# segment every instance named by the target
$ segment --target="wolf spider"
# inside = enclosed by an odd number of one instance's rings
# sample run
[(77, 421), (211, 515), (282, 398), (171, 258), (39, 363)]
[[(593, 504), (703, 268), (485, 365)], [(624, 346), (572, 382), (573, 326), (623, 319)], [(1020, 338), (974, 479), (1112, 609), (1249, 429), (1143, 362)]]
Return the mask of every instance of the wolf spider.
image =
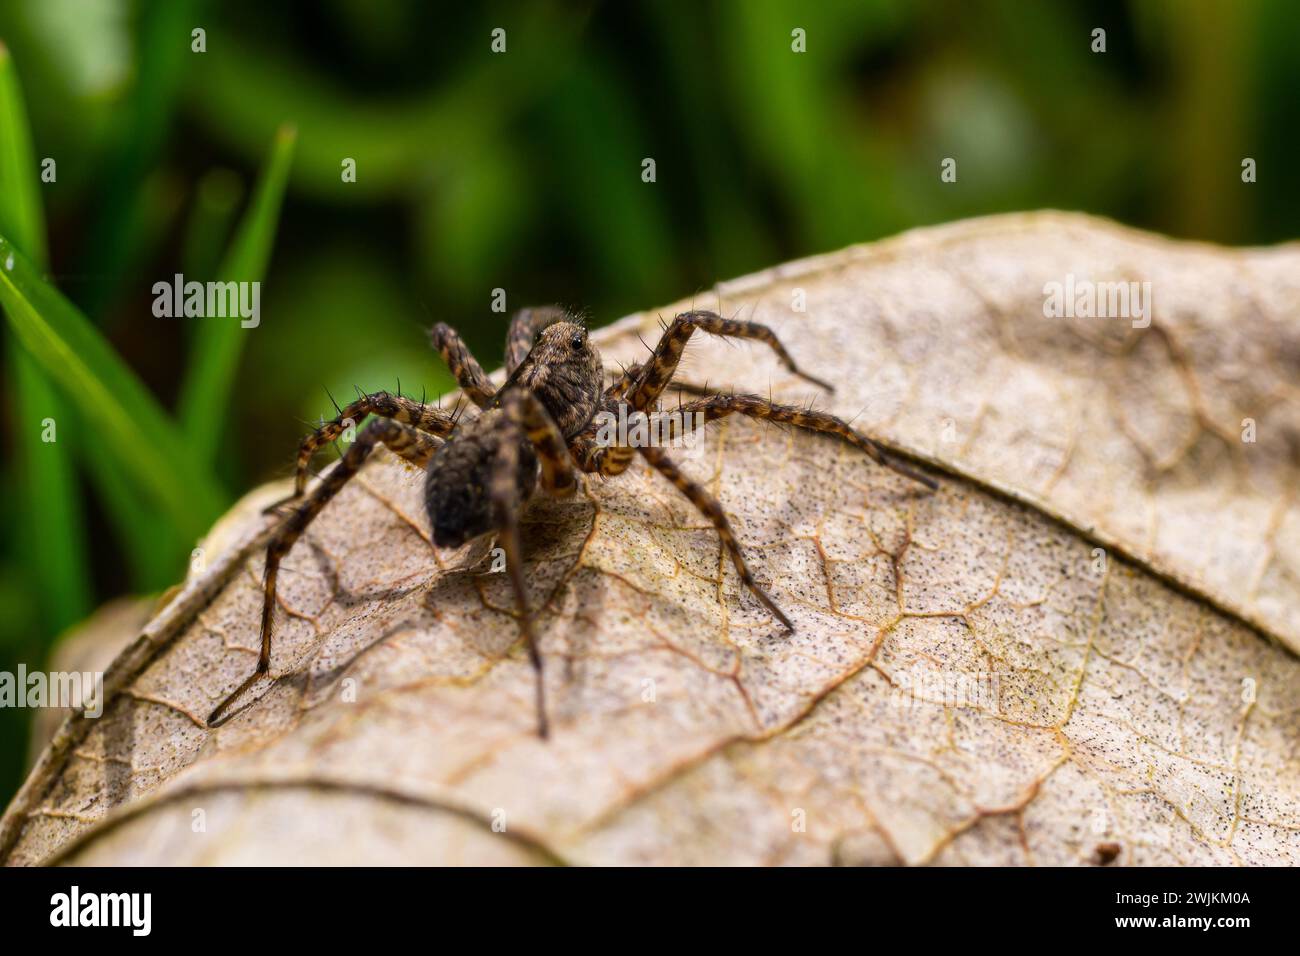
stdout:
[[(554, 497), (574, 494), (577, 471), (608, 477), (623, 474), (637, 454), (679, 489), (712, 524), (745, 586), (789, 632), (794, 625), (753, 577), (721, 505), (704, 487), (686, 477), (660, 446), (634, 447), (598, 442), (597, 412), (633, 414), (653, 411), (673, 378), (687, 342), (697, 329), (716, 336), (756, 340), (767, 344), (790, 372), (829, 391), (832, 386), (801, 371), (771, 330), (759, 323), (724, 318), (710, 311), (685, 311), (667, 325), (649, 360), (624, 368), (608, 388), (603, 363), (585, 328), (558, 307), (520, 310), (511, 320), (506, 349), (507, 381), (496, 390), (457, 333), (443, 322), (431, 329), (431, 341), (480, 415), (461, 421), (442, 409), (383, 391), (361, 396), (303, 440), (297, 455), (294, 494), (268, 511), (292, 504), (269, 540), (265, 564), (260, 653), (255, 671), (218, 705), (207, 720), (210, 727), (223, 723), (223, 714), (269, 669), (277, 577), (281, 561), (319, 512), (359, 470), (380, 443), (405, 460), (426, 470), (425, 499), (436, 546), (450, 548), (495, 532), (504, 550), (522, 636), (534, 671), (538, 734), (548, 735), (542, 665), (528, 605), (520, 539), (520, 512), (539, 486)], [(713, 421), (735, 413), (836, 436), (885, 466), (934, 490), (936, 481), (888, 458), (875, 442), (833, 415), (742, 394), (720, 394), (677, 383), (673, 388), (702, 396), (679, 407), (682, 422)], [(308, 468), (316, 451), (368, 416), (373, 416), (338, 461), (307, 494)]]

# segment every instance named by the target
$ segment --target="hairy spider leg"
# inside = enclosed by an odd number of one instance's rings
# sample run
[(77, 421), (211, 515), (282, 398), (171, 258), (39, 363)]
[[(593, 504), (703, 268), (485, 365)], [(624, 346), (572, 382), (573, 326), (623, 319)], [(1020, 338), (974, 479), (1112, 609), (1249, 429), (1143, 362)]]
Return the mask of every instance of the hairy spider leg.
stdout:
[(489, 490), (514, 595), (519, 624), (534, 672), (538, 734), (544, 739), (549, 735), (549, 724), (546, 712), (543, 663), (533, 625), (523, 570), (522, 548), (519, 523), (523, 502), (517, 480), (520, 446), (516, 438), (525, 439), (534, 446), (542, 466), (543, 487), (554, 495), (571, 495), (577, 486), (573, 463), (559, 429), (539, 399), (531, 393), (521, 389), (510, 389), (501, 397), (501, 407), (506, 414), (501, 423), (512, 433), (498, 443), (492, 480)]
[(223, 700), (211, 713), (207, 722), (210, 727), (220, 725), (224, 713), (263, 675), (269, 672), (272, 630), (278, 572), (281, 561), (328, 502), (357, 474), (372, 451), (382, 443), (408, 462), (424, 468), (438, 445), (435, 439), (411, 426), (386, 418), (376, 418), (365, 426), (334, 468), (328, 472), (303, 502), (283, 519), (268, 543), (263, 580), (264, 601), (261, 622), (261, 646), (255, 671)]
[(687, 343), (697, 329), (716, 336), (756, 340), (767, 344), (790, 373), (828, 391), (834, 391), (832, 385), (799, 369), (791, 356), (770, 328), (760, 323), (725, 318), (712, 311), (693, 311), (678, 314), (664, 331), (648, 363), (640, 366), (636, 378), (626, 383), (616, 382), (606, 394), (616, 396), (626, 393), (630, 404), (638, 410), (645, 411), (655, 403), (675, 373)]
[(639, 447), (635, 450), (648, 461), (651, 466), (678, 488), (712, 524), (743, 583), (787, 630), (793, 632), (795, 627), (786, 615), (754, 578), (748, 567), (739, 544), (736, 540), (728, 519), (720, 503), (703, 487), (683, 474), (679, 468), (663, 450), (657, 447)]
[(937, 481), (895, 460), (884, 452), (876, 442), (855, 430), (845, 421), (829, 414), (796, 406), (777, 404), (754, 395), (738, 394), (732, 395), (717, 394), (682, 404), (675, 415), (670, 418), (670, 434), (674, 438), (694, 425), (696, 413), (702, 414), (706, 423), (734, 414), (790, 425), (811, 431), (836, 436), (852, 446), (864, 452), (878, 464), (934, 490), (939, 488)]
[(336, 440), (350, 425), (354, 427), (367, 416), (372, 414), (410, 426), (422, 432), (442, 438), (449, 436), (455, 427), (455, 418), (439, 408), (385, 392), (365, 395), (343, 408), (335, 419), (323, 424), (301, 441), (296, 461), (295, 485), (293, 495), (267, 508), (274, 511), (287, 502), (300, 498), (306, 489), (311, 459), (320, 448)]
[[(834, 390), (830, 384), (801, 370), (772, 330), (761, 323), (725, 318), (712, 311), (697, 310), (678, 314), (666, 328), (648, 361), (631, 365), (604, 392), (606, 409), (616, 413), (622, 400), (638, 412), (653, 408), (664, 390), (671, 383), (691, 335), (698, 329), (717, 336), (755, 340), (767, 344), (790, 372), (828, 391)], [(609, 476), (620, 474), (630, 466), (634, 453), (630, 448), (616, 446), (601, 454), (600, 473)], [(679, 391), (697, 394), (713, 394), (708, 389), (682, 382)]]
[[(646, 363), (633, 363), (618, 373), (614, 373), (615, 380), (605, 393), (607, 398), (614, 399), (622, 398), (632, 383), (643, 371)], [(666, 387), (675, 391), (700, 396), (708, 396), (717, 394), (717, 390), (707, 385), (702, 385), (673, 378)]]
[(488, 409), (497, 392), (490, 380), (461, 337), (454, 329), (445, 323), (440, 322), (433, 326), (429, 333), (431, 342), (467, 397), (480, 409)]

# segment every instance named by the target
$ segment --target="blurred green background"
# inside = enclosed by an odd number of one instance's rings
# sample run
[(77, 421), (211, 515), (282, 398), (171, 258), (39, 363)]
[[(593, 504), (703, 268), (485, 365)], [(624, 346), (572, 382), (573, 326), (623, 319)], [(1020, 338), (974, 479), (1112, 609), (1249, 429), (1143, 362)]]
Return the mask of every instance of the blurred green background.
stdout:
[[(439, 394), (451, 387), (422, 330), (438, 318), (458, 326), (488, 368), (499, 365), (506, 317), (491, 310), (493, 289), (505, 288), (510, 308), (554, 300), (585, 308), (596, 325), (781, 261), (968, 215), (1046, 207), (1081, 209), (1170, 234), (1239, 244), (1296, 238), (1300, 7), (1294, 0), (1082, 2), (844, 0), (453, 5), (397, 0), (222, 0), (31, 0), (1, 7), (0, 229), (21, 255), (6, 295), (0, 508), (0, 670), (42, 666), (59, 635), (113, 596), (155, 593), (181, 579), (196, 539), (231, 500), (261, 481), (286, 474), (301, 431), (357, 386)], [(243, 332), (230, 320), (155, 318), (152, 286), (179, 271), (191, 279), (263, 277), (260, 328)], [(7, 800), (23, 774), (30, 710), (0, 709), (0, 794)], [(940, 161), (958, 159), (958, 182), (940, 183)], [(1241, 182), (1242, 157), (1258, 161), (1258, 183)], [(1090, 52), (1096, 27), (1106, 29), (1106, 53)], [(40, 440), (45, 418), (57, 421), (57, 442)], [(791, 51), (793, 29), (806, 30), (806, 53)], [(656, 182), (641, 181), (645, 157), (656, 160)], [(39, 181), (44, 159), (56, 160), (54, 182)], [(206, 52), (192, 52), (193, 28), (204, 28)], [(356, 182), (343, 182), (343, 159), (356, 160)], [(496, 27), (505, 29), (505, 53), (490, 50)]]

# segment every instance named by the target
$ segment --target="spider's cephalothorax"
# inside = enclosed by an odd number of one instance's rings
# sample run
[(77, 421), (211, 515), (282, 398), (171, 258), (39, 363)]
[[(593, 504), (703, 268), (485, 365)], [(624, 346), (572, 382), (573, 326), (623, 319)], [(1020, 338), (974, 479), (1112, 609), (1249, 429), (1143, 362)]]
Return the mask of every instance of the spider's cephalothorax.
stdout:
[(560, 320), (546, 327), (536, 335), (534, 344), (524, 359), (510, 375), (503, 390), (517, 386), (530, 392), (540, 400), (567, 441), (588, 425), (602, 399), (605, 374), (599, 353), (590, 342), (586, 328), (571, 321)]
[[(740, 578), (753, 595), (790, 631), (793, 624), (752, 576), (721, 505), (705, 488), (685, 476), (661, 447), (610, 446), (598, 441), (597, 411), (623, 414), (653, 411), (671, 381), (693, 331), (766, 342), (789, 371), (826, 389), (829, 385), (801, 372), (768, 327), (703, 311), (682, 312), (668, 325), (648, 360), (623, 370), (607, 388), (600, 358), (585, 329), (557, 307), (522, 310), (512, 319), (507, 344), (505, 385), (496, 390), (453, 328), (439, 322), (430, 337), (471, 402), (481, 413), (462, 421), (439, 408), (384, 392), (362, 396), (302, 441), (298, 455), (294, 495), (280, 505), (292, 505), (272, 534), (266, 556), (260, 652), (256, 669), (213, 710), (208, 725), (221, 723), (231, 705), (269, 669), (276, 582), (281, 561), (321, 509), (360, 469), (371, 452), (380, 444), (426, 471), (426, 503), (436, 546), (450, 548), (495, 532), (504, 551), (525, 646), (535, 671), (538, 733), (548, 734), (542, 665), (528, 604), (519, 529), (521, 510), (538, 489), (559, 497), (575, 491), (578, 472), (611, 477), (623, 473), (637, 454), (675, 485), (713, 525)], [(834, 435), (882, 464), (932, 489), (934, 480), (887, 457), (877, 444), (835, 416), (797, 406), (782, 405), (750, 395), (718, 393), (677, 383), (676, 390), (701, 396), (680, 406), (679, 428), (738, 414)], [(308, 468), (314, 452), (369, 415), (373, 417), (333, 468), (307, 493)]]

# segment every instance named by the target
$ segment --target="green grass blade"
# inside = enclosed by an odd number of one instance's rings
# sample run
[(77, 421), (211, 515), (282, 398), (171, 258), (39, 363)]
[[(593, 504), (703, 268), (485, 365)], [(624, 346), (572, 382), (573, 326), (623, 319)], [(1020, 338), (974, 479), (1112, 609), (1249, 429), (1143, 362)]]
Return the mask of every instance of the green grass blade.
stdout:
[[(64, 443), (43, 441), (46, 421), (65, 426), (71, 421), (57, 392), (34, 360), (11, 339), (7, 364), (14, 393), (16, 456), (22, 467), (22, 491), (28, 506), (22, 512), (21, 554), (36, 586), (36, 597), (47, 631), (55, 633), (83, 618), (91, 607), (91, 580), (84, 521), (73, 458), (66, 431)], [(0, 41), (0, 232), (9, 234), (32, 259), (43, 266), (48, 261), (44, 218), (28, 122), (16, 70), (6, 46)]]
[[(10, 339), (12, 349), (8, 364), (15, 391), (17, 457), (23, 470), (21, 485), (24, 502), (20, 519), (24, 528), (19, 553), (37, 588), (34, 602), (40, 606), (47, 636), (56, 634), (85, 617), (92, 607), (92, 584), (83, 510), (68, 428), (74, 416), (65, 413), (65, 405), (40, 366)], [(57, 441), (47, 443), (41, 438), (48, 422), (54, 424)]]
[(88, 229), (81, 266), (101, 278), (83, 289), (79, 300), (87, 316), (97, 320), (117, 299), (131, 275), (147, 263), (156, 234), (152, 231), (149, 181), (172, 126), (177, 103), (193, 61), (188, 38), (191, 28), (200, 22), (198, 0), (140, 0), (132, 32), (136, 51), (134, 80), (128, 96), (119, 106), (121, 121), (116, 126), (115, 141), (102, 161), (102, 206)]
[(206, 277), (215, 274), (220, 265), (224, 248), (228, 245), (239, 209), (242, 204), (244, 188), (239, 176), (228, 169), (218, 168), (206, 172), (198, 183), (181, 245), (181, 271), (186, 275)]
[(114, 460), (92, 454), (84, 457), (83, 467), (93, 481), (117, 540), (121, 545), (129, 581), (133, 590), (138, 593), (158, 592), (181, 579), (196, 539), (187, 537), (169, 522), (156, 520), (157, 509), (144, 498), (142, 491)]
[(9, 236), (35, 263), (44, 269), (47, 259), (44, 217), (39, 192), (39, 177), (34, 159), (28, 123), (16, 71), (7, 48), (0, 40), (0, 231)]
[(102, 454), (111, 455), (177, 530), (192, 540), (200, 537), (223, 508), (224, 496), (206, 469), (199, 469), (177, 430), (141, 382), (91, 324), (59, 291), (44, 281), (31, 264), (6, 237), (0, 236), (0, 304), (24, 347), (78, 408), (80, 420), (89, 431), (83, 442), (96, 444)]
[[(241, 352), (252, 328), (244, 328), (238, 318), (205, 317), (198, 327), (179, 403), (179, 418), (196, 461), (210, 464), (215, 460), (222, 433), (229, 415), (229, 401), (237, 371)], [(296, 144), (296, 131), (291, 127), (280, 127), (246, 211), (219, 271), (219, 281), (259, 282), (264, 275), (270, 256)]]

